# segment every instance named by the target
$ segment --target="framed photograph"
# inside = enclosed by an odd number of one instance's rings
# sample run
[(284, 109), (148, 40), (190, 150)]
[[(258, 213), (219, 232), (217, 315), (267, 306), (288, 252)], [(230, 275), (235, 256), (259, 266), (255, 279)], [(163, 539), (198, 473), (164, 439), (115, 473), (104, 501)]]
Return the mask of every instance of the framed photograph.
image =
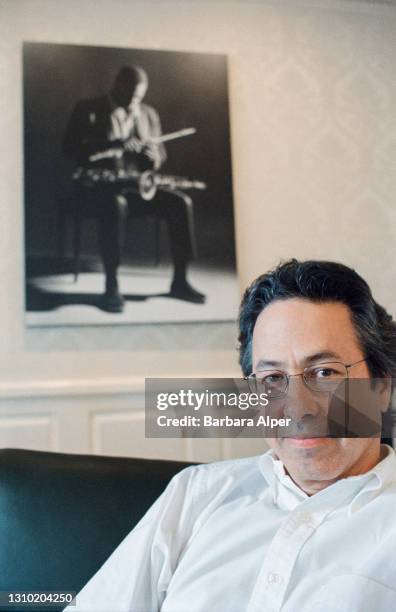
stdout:
[(229, 320), (235, 319), (239, 298), (236, 270), (227, 70), (226, 55), (25, 42), (23, 49), (25, 192), (26, 320), (27, 326), (47, 326)]

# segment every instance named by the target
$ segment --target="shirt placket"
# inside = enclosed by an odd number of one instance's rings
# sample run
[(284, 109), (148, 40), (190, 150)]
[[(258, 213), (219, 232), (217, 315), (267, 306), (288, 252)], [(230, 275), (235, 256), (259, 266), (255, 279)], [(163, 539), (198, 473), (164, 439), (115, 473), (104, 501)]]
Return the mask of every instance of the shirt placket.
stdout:
[(297, 509), (290, 513), (278, 530), (270, 545), (250, 600), (247, 612), (275, 612), (280, 611), (296, 559), (304, 544), (316, 529), (318, 522), (310, 512)]
[[(350, 503), (353, 498), (370, 478), (366, 476), (352, 482), (348, 478), (340, 481), (331, 487), (300, 502), (287, 516), (276, 533), (269, 547), (249, 602), (247, 612), (278, 612), (284, 603), (285, 595), (297, 558), (302, 548), (308, 539), (330, 514), (343, 504)], [(286, 487), (282, 489), (284, 503), (286, 500), (285, 495)], [(278, 504), (281, 497), (278, 495)]]

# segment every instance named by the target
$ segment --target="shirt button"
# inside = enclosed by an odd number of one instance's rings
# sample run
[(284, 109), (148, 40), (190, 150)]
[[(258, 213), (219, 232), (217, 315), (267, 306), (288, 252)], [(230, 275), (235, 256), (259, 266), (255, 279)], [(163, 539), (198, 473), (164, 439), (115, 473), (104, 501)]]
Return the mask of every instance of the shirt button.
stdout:
[(267, 574), (267, 581), (269, 584), (276, 585), (280, 585), (283, 581), (283, 577), (280, 575), (276, 573), (272, 573), (272, 572)]
[(299, 517), (299, 523), (303, 525), (306, 525), (308, 528), (315, 529), (316, 526), (310, 514), (308, 513), (301, 513)]

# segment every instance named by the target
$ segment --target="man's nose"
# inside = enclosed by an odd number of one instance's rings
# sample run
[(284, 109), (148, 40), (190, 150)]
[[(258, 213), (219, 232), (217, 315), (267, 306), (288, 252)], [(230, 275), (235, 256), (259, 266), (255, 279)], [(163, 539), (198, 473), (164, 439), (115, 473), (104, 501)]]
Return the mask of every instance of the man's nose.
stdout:
[(303, 417), (313, 417), (318, 415), (320, 411), (320, 406), (315, 395), (306, 385), (302, 377), (303, 376), (292, 376), (289, 381), (289, 386), (285, 400), (284, 407), (284, 416), (291, 418), (293, 422), (299, 422), (305, 418)]

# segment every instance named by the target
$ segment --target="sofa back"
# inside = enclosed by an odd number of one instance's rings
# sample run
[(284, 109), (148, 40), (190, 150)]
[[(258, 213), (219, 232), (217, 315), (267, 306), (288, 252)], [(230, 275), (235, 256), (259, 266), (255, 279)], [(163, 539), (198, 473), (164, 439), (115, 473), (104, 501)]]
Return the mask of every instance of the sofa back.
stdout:
[(143, 515), (164, 489), (174, 474), (190, 464), (182, 462), (68, 454), (10, 449), (0, 450), (0, 591), (79, 591)]

